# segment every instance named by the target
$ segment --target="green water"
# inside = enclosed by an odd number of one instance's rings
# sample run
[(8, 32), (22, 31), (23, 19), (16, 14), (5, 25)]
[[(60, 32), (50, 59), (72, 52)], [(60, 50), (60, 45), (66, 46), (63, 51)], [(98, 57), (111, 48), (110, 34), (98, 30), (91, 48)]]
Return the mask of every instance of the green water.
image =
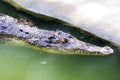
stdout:
[(73, 28), (69, 28), (68, 26), (58, 23), (47, 21), (41, 20), (29, 15), (22, 12), (17, 11), (12, 7), (0, 1), (0, 12), (10, 15), (17, 18), (24, 17), (26, 17), (32, 19), (35, 24), (39, 26), (39, 28), (48, 29), (52, 30), (59, 29), (65, 31), (65, 32), (69, 32), (73, 35), (77, 37), (79, 39), (88, 42), (98, 45), (102, 46), (107, 45), (111, 46), (115, 51), (115, 53), (114, 55), (106, 56), (79, 56), (57, 55), (49, 54), (45, 52), (36, 50), (34, 49), (23, 47), (22, 47), (19, 45), (12, 44), (10, 43), (4, 44), (0, 44), (0, 80), (120, 80), (120, 50), (115, 47), (111, 45), (107, 42), (105, 42), (97, 38), (93, 38), (93, 36), (87, 35), (78, 30)]

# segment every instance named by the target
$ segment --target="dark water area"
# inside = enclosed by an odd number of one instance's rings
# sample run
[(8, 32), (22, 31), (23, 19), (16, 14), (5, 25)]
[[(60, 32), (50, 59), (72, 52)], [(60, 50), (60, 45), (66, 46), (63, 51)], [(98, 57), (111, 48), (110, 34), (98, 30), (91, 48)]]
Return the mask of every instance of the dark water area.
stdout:
[(46, 20), (36, 18), (30, 15), (20, 11), (18, 11), (14, 8), (7, 4), (1, 1), (0, 2), (0, 12), (14, 17), (19, 19), (24, 18), (26, 18), (33, 21), (34, 25), (35, 25), (42, 29), (53, 30), (60, 30), (71, 33), (71, 34), (79, 39), (96, 45), (103, 46), (107, 45), (111, 46), (114, 50), (116, 52), (112, 55), (106, 56), (88, 56), (68, 55), (60, 55), (50, 54), (46, 52), (41, 51), (25, 47), (21, 47), (21, 46), (10, 43), (6, 44), (0, 44), (0, 80), (120, 80), (120, 50), (116, 47), (112, 45), (108, 42), (102, 40), (98, 38), (91, 35), (85, 34), (84, 31), (79, 30), (75, 28), (70, 27), (64, 24), (59, 23), (54, 21), (44, 21)]

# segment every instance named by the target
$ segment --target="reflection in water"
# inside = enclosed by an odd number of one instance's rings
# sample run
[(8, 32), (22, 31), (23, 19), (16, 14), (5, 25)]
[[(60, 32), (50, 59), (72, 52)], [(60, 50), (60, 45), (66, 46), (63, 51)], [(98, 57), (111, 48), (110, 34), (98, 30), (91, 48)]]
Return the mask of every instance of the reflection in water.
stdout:
[[(7, 45), (3, 44), (0, 44), (0, 80), (120, 80), (120, 57), (120, 53), (118, 49), (116, 47), (112, 46), (110, 47), (113, 47), (115, 51), (115, 54), (113, 55), (103, 57), (101, 56), (77, 56), (59, 55), (49, 54), (45, 52), (36, 50), (29, 48), (23, 47), (19, 45), (15, 46), (17, 45), (9, 43)], [(98, 45), (102, 46), (107, 45), (111, 45), (99, 39), (93, 38), (92, 37), (94, 36), (90, 36), (85, 34), (80, 31), (73, 28), (70, 28), (66, 26), (59, 23), (52, 22), (48, 21), (44, 21), (39, 19), (37, 19), (31, 16), (18, 11), (15, 11), (15, 9), (8, 5), (0, 1), (0, 12), (8, 14), (13, 16), (17, 18), (24, 16), (30, 17), (30, 19), (34, 20), (32, 21), (41, 28), (45, 29), (49, 29), (53, 30), (58, 29), (62, 30), (66, 32), (70, 32), (73, 35), (82, 40)]]

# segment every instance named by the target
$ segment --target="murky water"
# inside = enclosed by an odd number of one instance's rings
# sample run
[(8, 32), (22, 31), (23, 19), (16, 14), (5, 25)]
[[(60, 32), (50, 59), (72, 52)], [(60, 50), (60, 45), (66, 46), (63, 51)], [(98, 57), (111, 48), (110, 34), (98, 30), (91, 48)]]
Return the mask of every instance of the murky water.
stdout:
[(59, 55), (49, 54), (45, 52), (36, 50), (31, 48), (27, 48), (19, 45), (11, 44), (13, 43), (0, 44), (0, 80), (120, 80), (120, 53), (118, 49), (108, 43), (96, 38), (93, 38), (93, 36), (89, 36), (85, 34), (80, 31), (66, 26), (59, 23), (58, 23), (37, 19), (27, 14), (17, 11), (13, 8), (7, 4), (4, 3), (0, 1), (0, 12), (10, 15), (17, 18), (24, 17), (28, 17), (33, 20), (34, 23), (39, 26), (39, 28), (54, 30), (58, 29), (62, 30), (66, 32), (70, 32), (73, 35), (80, 39), (100, 46), (109, 45), (115, 50), (115, 54), (114, 55), (106, 56), (77, 56)]

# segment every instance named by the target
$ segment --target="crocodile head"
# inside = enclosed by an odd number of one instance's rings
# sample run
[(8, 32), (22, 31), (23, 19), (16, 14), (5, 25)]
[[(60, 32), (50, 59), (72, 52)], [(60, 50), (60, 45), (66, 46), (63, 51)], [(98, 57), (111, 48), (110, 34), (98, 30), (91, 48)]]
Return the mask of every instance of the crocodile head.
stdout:
[(51, 33), (45, 36), (44, 38), (40, 39), (41, 40), (39, 44), (38, 42), (37, 44), (45, 46), (43, 47), (53, 48), (57, 50), (58, 50), (58, 52), (66, 54), (69, 53), (67, 54), (72, 54), (87, 55), (108, 55), (113, 53), (113, 49), (107, 46), (103, 47), (101, 47), (91, 44), (81, 41), (71, 35), (71, 34), (63, 32), (64, 31), (54, 31), (56, 32), (52, 32), (52, 36)]

